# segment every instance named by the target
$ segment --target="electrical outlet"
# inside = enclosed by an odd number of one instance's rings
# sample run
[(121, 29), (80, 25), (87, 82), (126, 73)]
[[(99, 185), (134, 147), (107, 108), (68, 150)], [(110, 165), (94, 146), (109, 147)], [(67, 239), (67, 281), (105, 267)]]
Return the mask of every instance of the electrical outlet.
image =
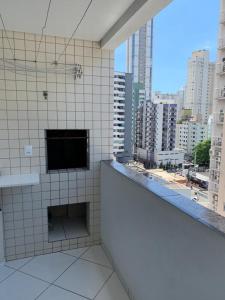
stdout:
[(30, 157), (32, 156), (32, 145), (25, 145), (24, 148), (24, 152), (25, 156)]

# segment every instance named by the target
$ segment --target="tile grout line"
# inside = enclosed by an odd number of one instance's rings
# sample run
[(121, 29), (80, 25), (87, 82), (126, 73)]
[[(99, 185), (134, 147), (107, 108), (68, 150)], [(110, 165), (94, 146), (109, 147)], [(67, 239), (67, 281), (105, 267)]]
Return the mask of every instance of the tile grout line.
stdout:
[(86, 296), (79, 294), (75, 292), (62, 287), (57, 285), (58, 284), (52, 284), (53, 287), (56, 287), (64, 290), (73, 294), (81, 297), (88, 300), (93, 300), (93, 298), (87, 298)]
[[(17, 271), (18, 271), (23, 267), (33, 260), (34, 258), (35, 257), (31, 257), (29, 261), (26, 262), (21, 266), (17, 269), (11, 266), (5, 265), (8, 267)], [(11, 263), (13, 261), (12, 259)], [(10, 262), (10, 261), (9, 260), (9, 262)], [(7, 263), (7, 262), (6, 261), (6, 263)]]
[[(0, 283), (4, 281), (17, 272), (21, 273), (33, 278), (41, 281), (49, 285), (35, 298), (35, 300), (40, 298), (40, 296), (46, 292), (51, 286), (59, 288), (69, 292), (75, 295), (77, 295), (84, 298), (85, 299), (90, 300), (94, 300), (100, 293), (109, 280), (110, 280), (115, 272), (114, 269), (104, 265), (97, 263), (94, 262), (87, 259), (82, 258), (82, 256), (91, 248), (89, 247), (78, 257), (76, 257), (72, 255), (65, 253), (61, 251), (60, 253), (67, 255), (74, 258), (75, 260), (52, 282), (49, 282), (40, 278), (26, 273), (21, 270), (25, 265), (29, 264), (35, 257), (32, 257), (32, 258), (17, 269), (14, 269), (16, 268), (5, 266), (7, 267), (14, 270), (14, 272), (7, 277), (2, 281)], [(69, 268), (79, 260), (88, 262), (99, 266), (104, 267), (111, 270), (112, 271), (109, 277), (103, 284), (97, 293), (94, 297), (95, 298), (89, 298), (80, 294), (77, 293), (70, 290), (68, 290), (62, 287), (57, 285), (56, 282)]]
[(113, 271), (114, 271), (113, 267), (110, 267), (106, 265), (94, 262), (88, 259), (80, 257), (79, 259), (80, 259), (84, 261), (92, 263), (102, 267), (104, 267)]
[(108, 281), (109, 283), (109, 281), (112, 277), (114, 273), (114, 271), (112, 271), (111, 275), (109, 277), (104, 283), (97, 293), (93, 299), (93, 300), (97, 299), (96, 298), (100, 293), (103, 289), (107, 283)]
[(54, 282), (66, 271), (79, 259), (76, 259), (76, 257), (74, 257), (75, 259), (75, 261), (69, 265), (66, 269), (67, 270), (63, 270), (65, 271), (61, 273), (53, 282), (49, 282), (45, 281), (43, 282), (49, 283), (49, 286), (39, 295), (35, 298), (35, 300), (39, 298), (50, 286), (54, 285)]
[(0, 281), (0, 286), (1, 284), (1, 283), (8, 279), (10, 277), (17, 272), (16, 271), (17, 270), (13, 269), (14, 271), (15, 272), (13, 272), (7, 276), (7, 277)]
[[(103, 264), (98, 263), (82, 257), (84, 254), (85, 256), (85, 252), (86, 254), (88, 250), (94, 246), (90, 246), (92, 247), (88, 247), (88, 249), (86, 250), (78, 257), (77, 258), (91, 263), (107, 268), (113, 271), (114, 271), (114, 269), (112, 265), (111, 264), (110, 262), (111, 267)], [(77, 257), (72, 255), (71, 254), (65, 253), (64, 253), (62, 250), (62, 253), (70, 256)], [(105, 254), (104, 250), (102, 249), (104, 253)], [(77, 249), (79, 249), (78, 247)]]
[(68, 255), (74, 257), (78, 259), (82, 257), (81, 256), (85, 254), (91, 247), (92, 246), (87, 247), (87, 249), (79, 256), (75, 256), (68, 253), (64, 253), (67, 251), (81, 249), (83, 248), (76, 248), (63, 251), (59, 251), (62, 253), (66, 255)]
[[(39, 298), (44, 292), (52, 286), (54, 286), (60, 288), (76, 295), (83, 297), (83, 298), (89, 300), (93, 300), (91, 299), (86, 297), (74, 292), (61, 287), (62, 286), (59, 286), (56, 284), (55, 283), (69, 268), (79, 260), (79, 258), (69, 255), (70, 256), (75, 258), (76, 260), (71, 264), (51, 283), (49, 285), (36, 299), (35, 297), (35, 300)], [(86, 252), (88, 249), (85, 251)]]

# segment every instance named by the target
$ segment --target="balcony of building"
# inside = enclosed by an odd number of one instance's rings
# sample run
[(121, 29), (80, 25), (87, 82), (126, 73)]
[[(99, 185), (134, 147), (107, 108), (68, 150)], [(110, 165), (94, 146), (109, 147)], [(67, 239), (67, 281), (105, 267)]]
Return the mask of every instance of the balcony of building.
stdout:
[(220, 169), (219, 168), (213, 169), (213, 167), (210, 171), (210, 174), (209, 175), (211, 180), (215, 183), (219, 184), (220, 173)]
[(222, 138), (220, 137), (214, 137), (212, 142), (212, 146), (219, 147), (221, 148), (222, 146)]
[[(170, 0), (138, 0), (54, 1), (56, 12), (52, 15), (51, 2), (29, 0), (20, 1), (21, 6), (12, 0), (7, 0), (1, 7), (3, 19), (7, 16), (7, 28), (1, 30), (1, 45), (5, 56), (1, 58), (1, 96), (6, 95), (1, 100), (0, 157), (1, 161), (0, 194), (0, 300), (7, 300), (158, 300), (223, 299), (225, 292), (224, 280), (225, 276), (225, 222), (223, 218), (196, 203), (118, 163), (110, 160), (113, 152), (113, 122), (118, 132), (123, 130), (124, 120), (113, 120), (113, 49), (170, 2)], [(116, 151), (123, 151), (123, 138), (117, 137)], [(46, 22), (40, 22), (38, 16), (42, 15), (45, 2)], [(114, 97), (123, 106), (123, 91)]]
[(225, 39), (223, 38), (219, 39), (219, 42), (218, 49), (222, 51), (225, 50)]
[[(132, 300), (133, 299), (210, 299), (224, 293), (224, 284), (218, 282), (218, 273), (225, 272), (224, 267), (221, 263), (221, 255), (224, 251), (222, 244), (220, 249), (210, 239), (224, 239), (223, 233), (217, 231), (215, 225), (223, 228), (224, 224), (218, 225), (218, 220), (224, 222), (223, 217), (170, 190), (138, 173), (115, 162), (110, 161), (101, 163), (101, 196), (102, 218), (102, 239), (104, 247), (114, 263), (114, 265)], [(217, 183), (213, 183), (212, 189), (217, 191)], [(215, 249), (221, 253), (215, 256)], [(215, 267), (215, 259), (218, 258), (218, 263)], [(204, 276), (201, 270), (204, 269)], [(210, 283), (208, 287), (206, 281)]]
[(225, 11), (222, 11), (220, 14), (220, 23), (224, 25), (225, 25)]
[(225, 88), (220, 88), (222, 89), (216, 89), (216, 99), (219, 100), (225, 100)]
[(215, 113), (213, 116), (213, 122), (218, 125), (223, 125), (224, 123), (224, 112), (222, 111), (218, 113)]
[(209, 191), (214, 192), (212, 193), (218, 194), (219, 188), (219, 186), (217, 182), (210, 182), (209, 185)]
[(219, 75), (223, 76), (225, 73), (225, 62), (221, 62), (223, 63), (217, 63), (216, 66), (216, 73)]

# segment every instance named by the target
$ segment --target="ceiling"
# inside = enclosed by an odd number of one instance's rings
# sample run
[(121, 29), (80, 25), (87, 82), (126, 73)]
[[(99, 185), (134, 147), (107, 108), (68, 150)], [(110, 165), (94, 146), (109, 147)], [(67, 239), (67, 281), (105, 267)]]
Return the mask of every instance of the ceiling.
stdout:
[[(144, 10), (144, 5), (154, 3), (157, 7), (166, 5), (172, 0), (93, 0), (86, 14), (75, 35), (75, 38), (96, 41), (101, 41), (104, 37), (108, 36), (107, 41), (121, 29), (127, 21), (142, 9)], [(0, 12), (3, 18), (7, 30), (36, 33), (41, 35), (41, 29), (45, 23), (46, 15), (49, 3), (49, 0), (0, 0)], [(44, 34), (56, 36), (70, 37), (85, 11), (91, 0), (52, 0), (50, 8), (47, 22)], [(141, 22), (146, 22), (145, 17), (142, 21), (139, 15), (139, 27)], [(152, 13), (149, 8), (148, 18), (150, 18)], [(0, 29), (4, 28), (0, 22)]]
[[(99, 41), (126, 10), (131, 5), (134, 0), (115, 0), (111, 1), (107, 0), (93, 0), (91, 5), (87, 13), (76, 34), (76, 37), (81, 39)], [(0, 0), (0, 9), (7, 29), (25, 32), (27, 31), (39, 34), (44, 23), (49, 2), (48, 0)], [(70, 37), (76, 25), (77, 25), (90, 1), (91, 0), (52, 0), (47, 23), (45, 34), (57, 36), (61, 36)]]

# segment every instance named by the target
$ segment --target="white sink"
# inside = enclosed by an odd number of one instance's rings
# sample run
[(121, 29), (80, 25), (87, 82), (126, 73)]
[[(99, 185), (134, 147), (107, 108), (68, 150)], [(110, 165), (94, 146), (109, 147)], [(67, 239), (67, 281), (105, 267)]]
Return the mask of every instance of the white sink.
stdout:
[(40, 181), (39, 174), (35, 173), (31, 174), (26, 174), (10, 175), (6, 175), (0, 176), (0, 188), (12, 187), (17, 186), (35, 185), (39, 184)]

